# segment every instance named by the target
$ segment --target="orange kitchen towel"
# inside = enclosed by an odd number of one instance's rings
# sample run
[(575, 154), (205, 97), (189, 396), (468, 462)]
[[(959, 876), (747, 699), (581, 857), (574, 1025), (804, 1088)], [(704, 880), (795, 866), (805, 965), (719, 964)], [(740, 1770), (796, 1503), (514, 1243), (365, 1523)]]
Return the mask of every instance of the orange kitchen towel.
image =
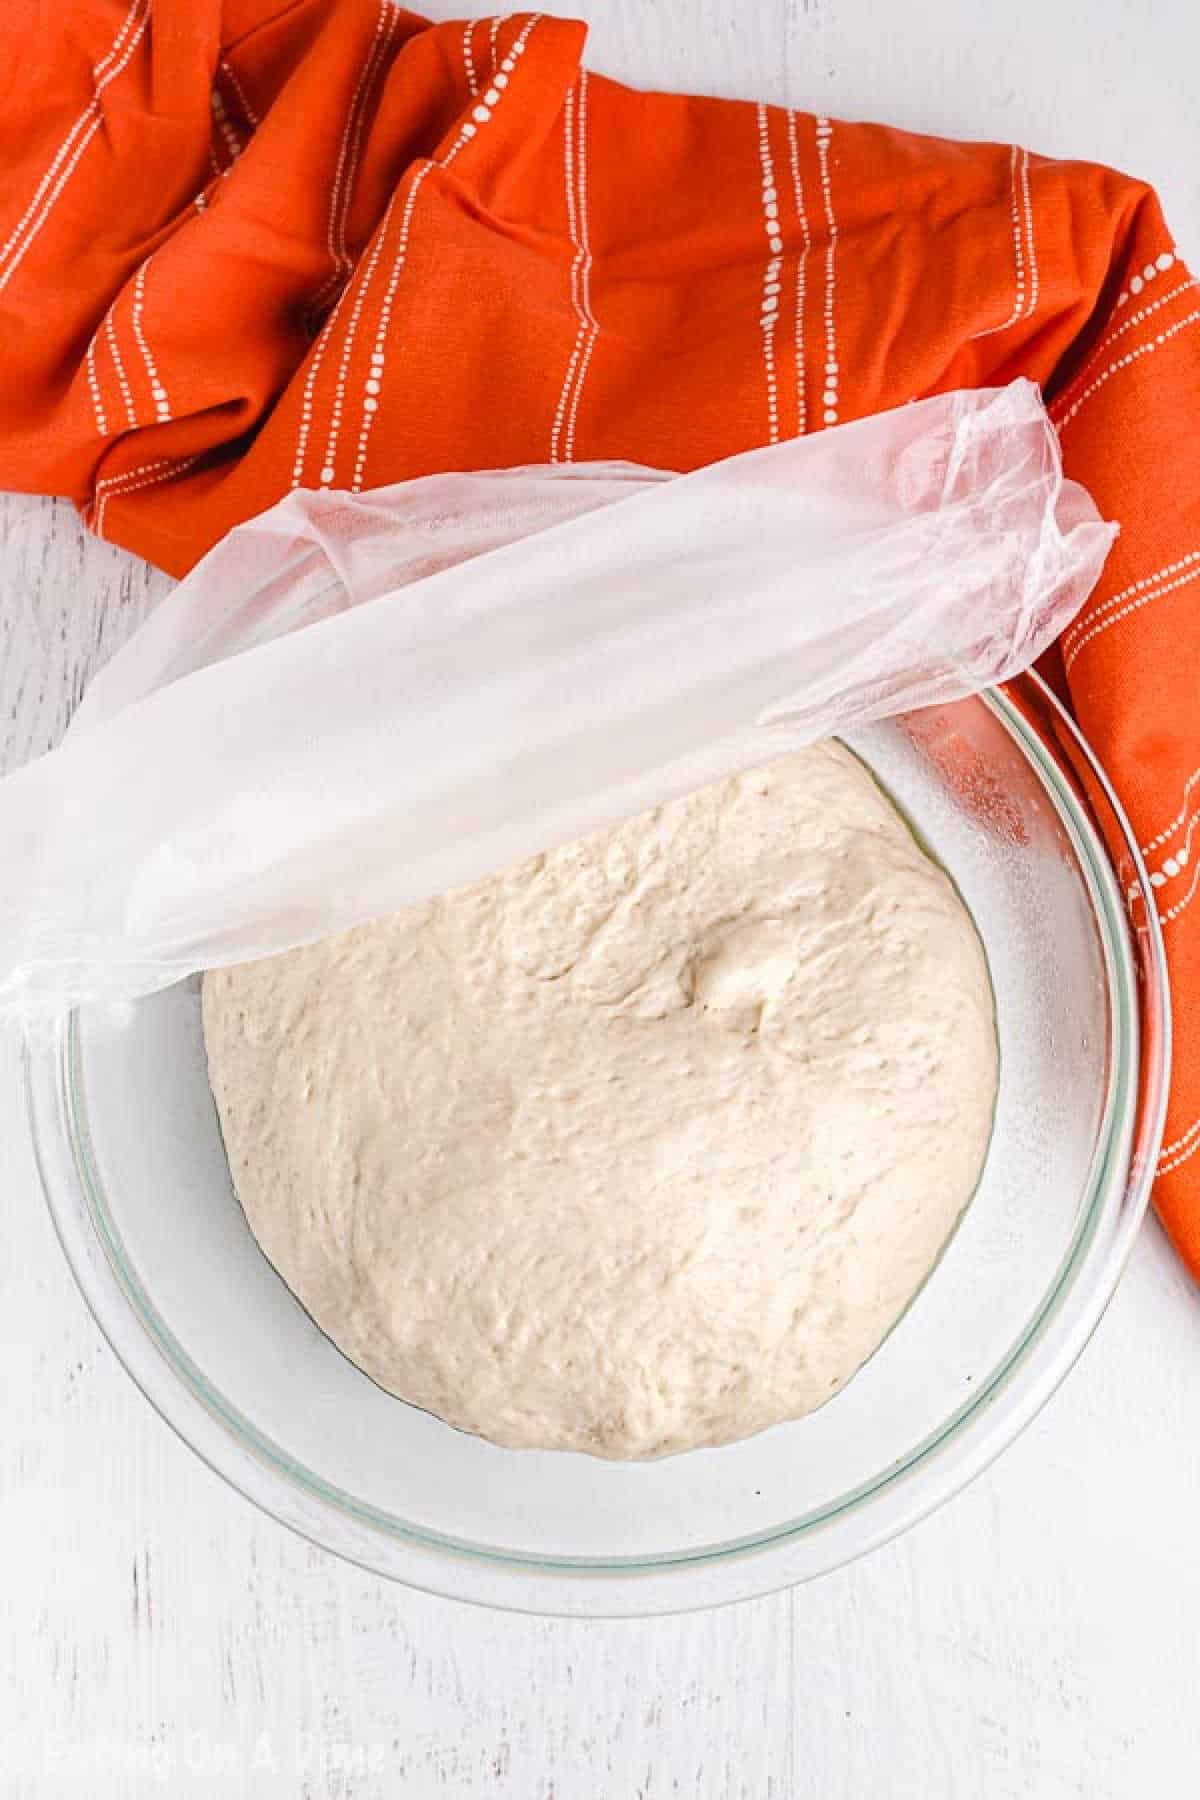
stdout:
[(953, 387), (1034, 377), (1049, 397), (1068, 469), (1123, 528), (1098, 589), (1062, 644), (1062, 671), (1081, 722), (1115, 778), (1150, 864), (1170, 958), (1177, 1034), (1176, 1077), (1156, 1196), (1183, 1257), (1200, 1274), (1200, 845), (1192, 848), (1200, 812), (1200, 299), (1148, 187), (1102, 167), (1043, 159), (1018, 146), (954, 143), (767, 106), (635, 92), (581, 69), (582, 26), (529, 14), (432, 27), (383, 0), (157, 0), (81, 0), (52, 10), (35, 0), (7, 0), (0, 132), (0, 483), (72, 496), (95, 531), (181, 574), (229, 528), (298, 485), (360, 489), (433, 470), (617, 457), (681, 469)]

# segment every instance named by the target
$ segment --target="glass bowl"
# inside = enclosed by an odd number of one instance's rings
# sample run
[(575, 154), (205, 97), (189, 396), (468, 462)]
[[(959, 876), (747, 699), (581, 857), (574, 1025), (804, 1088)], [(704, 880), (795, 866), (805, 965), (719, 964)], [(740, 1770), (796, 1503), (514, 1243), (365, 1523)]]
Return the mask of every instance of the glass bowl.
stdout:
[(385, 1394), (324, 1338), (257, 1249), (233, 1193), (206, 1075), (196, 979), (138, 1003), (84, 1008), (26, 1048), (29, 1105), (43, 1182), (63, 1247), (90, 1308), (121, 1360), (155, 1407), (209, 1465), (268, 1512), (330, 1550), (393, 1578), (445, 1595), (535, 1612), (607, 1616), (681, 1610), (748, 1597), (821, 1574), (887, 1539), (945, 1500), (1017, 1435), (1074, 1362), (1109, 1298), (1145, 1208), (1164, 1119), (1170, 1020), (1161, 941), (1143, 865), (1103, 775), (1049, 690), (1032, 674), (999, 691), (873, 726), (848, 737), (957, 883), (982, 932), (997, 997), (1002, 1072), (993, 1140), (980, 1188), (931, 1278), (865, 1369), (818, 1412), (735, 1445), (640, 1465), (495, 1448)]

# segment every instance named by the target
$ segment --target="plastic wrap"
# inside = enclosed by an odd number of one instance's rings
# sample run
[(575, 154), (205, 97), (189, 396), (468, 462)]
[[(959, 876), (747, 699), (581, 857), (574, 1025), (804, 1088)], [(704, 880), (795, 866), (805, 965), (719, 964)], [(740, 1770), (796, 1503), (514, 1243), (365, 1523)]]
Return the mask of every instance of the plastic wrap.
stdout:
[(1056, 439), (1033, 385), (952, 393), (675, 477), (621, 463), (439, 475), (362, 495), (298, 492), (228, 536), (178, 587), (93, 682), (61, 746), (0, 783), (0, 1008), (31, 1017), (89, 1000), (135, 998), (198, 969), (273, 953), (459, 885), (729, 772), (874, 718), (960, 697), (1025, 669), (1069, 623), (1098, 576), (1113, 535), (1082, 488), (1063, 480)]

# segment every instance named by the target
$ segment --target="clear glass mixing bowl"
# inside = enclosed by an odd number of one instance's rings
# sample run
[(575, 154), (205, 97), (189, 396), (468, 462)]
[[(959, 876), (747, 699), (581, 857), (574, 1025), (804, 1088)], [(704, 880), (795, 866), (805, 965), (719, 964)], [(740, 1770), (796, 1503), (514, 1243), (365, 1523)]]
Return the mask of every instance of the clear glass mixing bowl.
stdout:
[(981, 1187), (933, 1275), (876, 1356), (822, 1411), (736, 1445), (640, 1466), (494, 1448), (386, 1395), (326, 1341), (257, 1249), (233, 1193), (206, 1076), (196, 980), (134, 1005), (85, 1008), (27, 1049), (28, 1098), (43, 1181), (65, 1252), (96, 1319), (144, 1394), (209, 1465), (270, 1513), (330, 1550), (409, 1584), (457, 1597), (531, 1611), (605, 1615), (680, 1610), (749, 1596), (823, 1573), (893, 1535), (948, 1497), (1017, 1434), (1065, 1374), (1102, 1313), (1144, 1211), (1162, 1128), (1168, 1066), (1169, 1013), (1161, 941), (1144, 869), (1105, 779), (1049, 691), (1031, 675), (1005, 690), (868, 728), (849, 739), (955, 879), (980, 928), (995, 981), (1003, 1067), (994, 1137)]

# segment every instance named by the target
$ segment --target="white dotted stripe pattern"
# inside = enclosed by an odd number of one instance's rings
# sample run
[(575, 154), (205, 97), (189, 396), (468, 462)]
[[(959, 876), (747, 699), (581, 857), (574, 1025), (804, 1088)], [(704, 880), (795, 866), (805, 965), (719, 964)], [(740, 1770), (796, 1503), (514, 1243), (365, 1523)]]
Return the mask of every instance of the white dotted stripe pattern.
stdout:
[(1180, 809), (1168, 825), (1146, 844), (1142, 848), (1142, 855), (1148, 857), (1169, 840), (1183, 823), (1187, 816), (1190, 797), (1195, 785), (1200, 779), (1200, 767), (1188, 777), (1183, 790), (1183, 799)]
[(599, 327), (593, 326), (585, 346), (572, 400), (568, 426), (565, 460), (569, 462), (574, 461), (575, 429), (580, 397), (587, 377)]
[[(74, 122), (36, 188), (33, 196), (4, 245), (0, 247), (0, 268), (16, 257), (0, 278), (2, 288), (32, 242), (99, 124), (99, 98), (104, 89), (124, 68), (143, 34), (149, 13), (149, 0), (133, 0), (120, 29), (108, 51), (93, 68), (93, 96)], [(78, 136), (87, 127), (83, 143), (77, 145)], [(40, 215), (38, 211), (44, 199), (46, 203)], [(63, 177), (55, 183), (61, 169)], [(133, 41), (128, 41), (136, 26)], [(62, 164), (69, 158), (65, 171)]]
[(1200, 821), (1200, 808), (1188, 818), (1185, 837), (1163, 861), (1161, 865), (1150, 871), (1149, 878), (1154, 889), (1161, 888), (1181, 874), (1190, 862), (1193, 839), (1197, 825)]
[(101, 478), (96, 485), (96, 491), (118, 487), (145, 473), (173, 466), (176, 459), (165, 457), (159, 457), (119, 472), (112, 476)]
[(1159, 912), (1160, 920), (1164, 927), (1175, 921), (1190, 905), (1195, 895), (1200, 878), (1200, 863), (1197, 863), (1187, 890), (1182, 899)]
[(1163, 1145), (1162, 1150), (1162, 1155), (1170, 1155), (1183, 1147), (1200, 1133), (1200, 1118), (1198, 1118), (1179, 1138)]
[(1116, 374), (1169, 342), (1182, 331), (1200, 320), (1200, 308), (1191, 312), (1144, 343), (1137, 345), (1110, 364), (1085, 387), (1074, 402), (1055, 423), (1060, 434), (1078, 414), (1084, 405)]
[(1029, 295), (1027, 305), (1022, 317), (1028, 319), (1034, 316), (1039, 296), (1039, 278), (1034, 231), (1034, 220), (1030, 192), (1030, 161), (1028, 149), (1021, 152), (1021, 181), (1029, 276)]
[(105, 332), (126, 413), (127, 422), (130, 428), (136, 428), (137, 422), (134, 408), (132, 392), (127, 378), (116, 337), (111, 309), (105, 319)]
[[(1198, 283), (1189, 277), (1151, 303), (1137, 310), (1114, 330), (1106, 334), (1093, 349), (1075, 377), (1055, 398), (1048, 408), (1053, 419), (1059, 417), (1085, 383), (1091, 371), (1117, 341), (1166, 305), (1197, 287)], [(1164, 269), (1170, 268), (1176, 259), (1172, 253), (1163, 253), (1159, 260)]]
[(804, 342), (804, 314), (806, 295), (806, 267), (811, 244), (811, 235), (804, 198), (800, 164), (796, 113), (790, 110), (787, 116), (789, 161), (794, 203), (801, 236), (795, 271), (795, 312), (794, 316), (796, 404), (797, 416), (796, 436), (804, 435), (807, 423)]
[(778, 392), (775, 351), (775, 336), (778, 320), (781, 283), (783, 240), (780, 231), (779, 207), (769, 135), (769, 117), (766, 106), (760, 103), (756, 110), (758, 149), (762, 188), (763, 225), (771, 255), (765, 266), (760, 303), (759, 329), (761, 333), (766, 393), (768, 441), (773, 444), (779, 441)]
[(1019, 195), (1021, 180), (1020, 170), (1022, 151), (1014, 144), (1010, 149), (1009, 183), (1010, 199), (1010, 219), (1013, 237), (1014, 275), (1014, 298), (1008, 316), (998, 324), (972, 334), (973, 341), (1008, 330), (1026, 315), (1026, 254), (1023, 231), (1023, 218)]
[(248, 99), (243, 86), (233, 68), (227, 59), (222, 57), (220, 61), (220, 67), (237, 101), (243, 116), (252, 129), (256, 129), (260, 123), (260, 119)]
[(524, 52), (531, 33), (542, 17), (534, 13), (527, 21), (493, 77), (491, 84), (460, 128), (457, 138), (441, 161), (440, 167), (447, 168), (475, 136), (480, 128), (488, 123), (516, 66), (516, 61)]
[(301, 483), (314, 413), (314, 390), (320, 368), (349, 289), (343, 289), (312, 350), (310, 363), (301, 398), (301, 418), (293, 467), (291, 487), (295, 490)]
[(570, 274), (570, 292), (577, 323), (574, 343), (569, 356), (551, 430), (550, 447), (550, 461), (560, 462), (560, 441), (575, 375), (580, 361), (588, 327), (579, 292), (579, 273), (583, 255), (583, 248), (579, 233), (574, 170), (574, 129), (575, 87), (565, 94), (563, 110), (564, 176), (566, 211), (572, 250)]
[[(349, 366), (370, 281), (378, 261), (383, 232), (376, 237), (363, 279), (357, 286), (347, 328), (337, 375), (323, 462), (318, 477), (321, 487), (328, 488), (335, 482), (338, 442), (345, 405)], [(383, 367), (382, 356), (377, 361), (373, 356), (370, 374), (365, 383), (365, 394), (375, 405), (381, 389)], [(384, 225), (392, 208), (389, 202)]]
[(210, 95), (210, 102), (214, 127), (223, 143), (229, 159), (226, 173), (240, 157), (244, 146), (241, 137), (230, 116), (223, 97), (214, 81)]
[(108, 435), (108, 427), (101, 394), (95, 360), (96, 338), (94, 334), (88, 345), (85, 361), (88, 385), (98, 432), (103, 437)]
[(101, 91), (107, 83), (106, 76), (112, 65), (124, 48), (129, 31), (133, 26), (139, 12), (141, 0), (131, 0), (131, 4), (117, 36), (112, 45), (93, 70), (93, 81), (99, 85)]
[(1165, 1160), (1160, 1159), (1158, 1166), (1158, 1175), (1166, 1175), (1186, 1162), (1200, 1150), (1200, 1137), (1196, 1137), (1187, 1148), (1177, 1155)]
[[(149, 19), (149, 0), (145, 0), (145, 9), (119, 57), (96, 83), (93, 98), (68, 136), (68, 144), (84, 121), (90, 121), (78, 140), (36, 214), (22, 232), (23, 221), (9, 239), (0, 262), (7, 261), (0, 275), (0, 292), (5, 288), (31, 248), (88, 146), (100, 128), (103, 118), (99, 102), (100, 92), (126, 68), (143, 35)], [(37, 192), (41, 194), (54, 169), (65, 152), (62, 147)], [(37, 201), (37, 195), (23, 218), (28, 219)]]
[[(351, 310), (336, 380), (324, 457), (319, 475), (320, 484), (324, 487), (331, 486), (335, 478), (337, 449), (345, 406), (349, 366), (367, 290), (366, 281), (358, 285)], [(396, 15), (393, 10), (384, 34), (380, 50), (380, 66), (385, 66)], [(345, 219), (343, 215), (340, 251), (347, 270), (351, 266), (345, 243)], [(372, 91), (369, 85), (364, 94), (363, 109), (359, 116), (358, 134), (360, 138), (367, 103), (366, 96)], [(352, 147), (350, 168), (357, 162), (358, 143)], [(379, 393), (378, 385), (369, 385), (368, 392)]]
[(386, 18), (382, 37), (378, 44), (373, 66), (368, 69), (353, 128), (343, 187), (343, 198), (338, 225), (338, 249), (344, 274), (349, 275), (353, 265), (348, 249), (346, 235), (367, 118), (381, 80), (387, 73), (392, 43), (400, 16), (397, 8), (389, 3), (386, 9)]
[(1177, 1152), (1186, 1148), (1188, 1144), (1195, 1142), (1197, 1148), (1200, 1148), (1200, 1117), (1179, 1137), (1168, 1143), (1163, 1144), (1160, 1154), (1160, 1160), (1165, 1160), (1175, 1156)]
[(499, 36), (502, 26), (506, 21), (508, 15), (497, 15), (492, 18), (489, 31), (490, 73), (493, 79), (500, 63), (499, 52)]
[[(381, 395), (371, 390), (370, 381), (381, 382), (392, 303), (407, 257), (413, 212), (420, 188), (435, 164), (426, 161), (417, 171), (410, 185), (401, 219), (397, 249), (377, 327), (371, 359), (371, 370), (362, 399), (362, 414), (352, 487), (354, 493), (362, 490), (372, 429), (378, 414)], [(499, 103), (540, 15), (535, 14), (528, 19), (497, 73), (492, 84), (464, 122), (440, 166), (446, 168), (490, 120), (495, 106)]]
[[(394, 297), (407, 257), (413, 212), (421, 187), (434, 168), (448, 166), (490, 120), (540, 15), (534, 14), (526, 22), (488, 90), (475, 105), (440, 164), (426, 160), (413, 172), (401, 214), (397, 245), (377, 324), (361, 401), (361, 416), (351, 486), (353, 492), (362, 491), (370, 438), (381, 403), (386, 344)], [(314, 346), (302, 396), (300, 425), (293, 467), (292, 488), (301, 486), (315, 411), (315, 390), (319, 373), (351, 287), (345, 287)], [(361, 310), (378, 265), (398, 195), (396, 190), (380, 223), (354, 303)], [(318, 474), (321, 487), (333, 487), (337, 477), (336, 462), (327, 454)], [(343, 357), (343, 367), (348, 368), (349, 356)]]
[(579, 79), (579, 95), (577, 111), (577, 142), (575, 162), (577, 193), (577, 214), (580, 246), (582, 253), (579, 271), (579, 298), (588, 333), (578, 371), (567, 422), (565, 461), (574, 461), (576, 426), (581, 396), (588, 372), (599, 328), (592, 309), (590, 281), (593, 258), (591, 254), (588, 215), (587, 170), (587, 117), (588, 73), (581, 69)]
[(361, 492), (371, 432), (378, 411), (385, 361), (386, 342), (392, 306), (402, 270), (406, 263), (413, 211), (421, 187), (435, 165), (427, 160), (417, 171), (411, 183), (402, 214), (398, 245), (380, 313), (370, 360), (370, 374), (365, 384), (352, 487), (352, 492)]
[(1128, 599), (1145, 591), (1200, 562), (1200, 550), (1192, 550), (1162, 568), (1122, 589), (1094, 608), (1087, 611), (1074, 621), (1063, 636), (1064, 651), (1069, 653), (1073, 645), (1101, 618), (1110, 613)]
[(151, 257), (147, 257), (139, 267), (134, 283), (132, 322), (134, 337), (141, 355), (150, 384), (156, 418), (160, 422), (167, 422), (171, 416), (169, 400), (147, 341), (144, 329), (145, 280)]
[[(367, 398), (377, 405), (382, 386), (385, 364), (383, 345), (377, 335), (370, 358), (369, 373), (364, 384), (364, 405)], [(394, 192), (375, 238), (366, 268), (362, 285), (362, 294), (364, 298), (371, 286), (387, 234), (396, 197)], [(369, 434), (367, 419), (371, 415), (364, 413), (360, 426), (351, 490), (360, 493), (365, 467), (366, 447)], [(325, 468), (332, 468), (332, 464), (326, 463)]]
[(1147, 285), (1172, 266), (1178, 255), (1173, 245), (1170, 250), (1160, 253), (1157, 258), (1145, 265), (1140, 273), (1135, 273), (1131, 278), (1127, 289), (1122, 290), (1118, 295), (1116, 303), (1117, 310), (1121, 309), (1129, 302), (1130, 298), (1139, 295)]
[(1064, 671), (1069, 674), (1081, 651), (1103, 633), (1152, 602), (1160, 599), (1200, 578), (1200, 567), (1191, 570), (1127, 602), (1116, 610), (1092, 624), (1076, 639), (1064, 655)]
[(468, 20), (464, 27), (463, 48), (464, 69), (469, 93), (472, 98), (478, 97), (479, 84), (473, 56), (473, 37), (477, 20)]
[(381, 0), (369, 49), (360, 69), (343, 128), (330, 191), (326, 228), (326, 245), (331, 267), (327, 277), (313, 297), (311, 304), (315, 310), (326, 304), (337, 287), (350, 274), (351, 264), (346, 251), (345, 231), (355, 171), (353, 167), (361, 134), (361, 119), (367, 95), (379, 58), (394, 26), (396, 11), (389, 0)]
[(830, 146), (833, 128), (829, 118), (818, 117), (815, 124), (817, 149), (827, 234), (823, 312), (826, 356), (824, 378), (822, 421), (825, 426), (837, 424), (839, 416), (839, 389), (840, 375), (838, 361), (835, 316), (835, 291), (837, 236), (837, 224), (833, 205), (830, 166)]
[(123, 498), (130, 493), (161, 482), (191, 466), (198, 461), (201, 453), (197, 452), (185, 458), (161, 458), (97, 482), (93, 498), (91, 527), (96, 536), (104, 537), (104, 518), (109, 499)]

